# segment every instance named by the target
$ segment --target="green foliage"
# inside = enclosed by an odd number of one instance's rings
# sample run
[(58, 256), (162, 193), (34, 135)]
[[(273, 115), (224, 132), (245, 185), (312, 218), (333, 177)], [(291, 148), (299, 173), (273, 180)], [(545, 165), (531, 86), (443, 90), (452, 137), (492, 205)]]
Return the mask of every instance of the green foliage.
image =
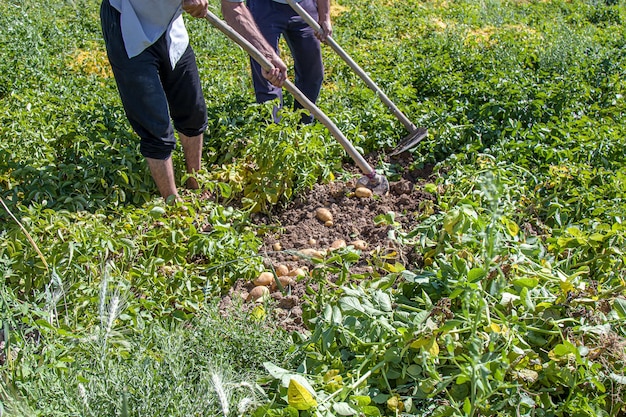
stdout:
[[(44, 319), (32, 321), (33, 311), (45, 314), (34, 304), (28, 306), (30, 316), (24, 316), (20, 328), (12, 329), (6, 362), (7, 370), (0, 394), (0, 401), (6, 405), (8, 415), (18, 415), (18, 407), (25, 407), (26, 400), (36, 398), (37, 412), (52, 416), (74, 414), (99, 416), (107, 414), (136, 415), (230, 415), (229, 410), (243, 410), (263, 402), (264, 392), (255, 382), (266, 359), (287, 365), (294, 359), (290, 340), (286, 333), (272, 327), (270, 322), (259, 322), (234, 309), (224, 318), (215, 305), (207, 305), (189, 322), (169, 325), (137, 319), (131, 328), (123, 317), (137, 307), (135, 302), (120, 288), (114, 291), (105, 289), (100, 302), (106, 299), (102, 323), (75, 332), (53, 327)], [(11, 301), (11, 295), (2, 287), (3, 301)], [(123, 300), (120, 305), (111, 301), (118, 295)]]
[[(382, 265), (389, 273), (377, 279), (363, 280), (348, 276), (349, 283), (323, 293), (311, 289), (313, 311), (308, 314), (314, 332), (301, 343), (307, 356), (301, 367), (317, 391), (320, 413), (355, 396), (366, 396), (385, 416), (404, 411), (410, 414), (457, 415), (510, 415), (517, 410), (522, 415), (531, 415), (541, 410), (551, 410), (549, 415), (618, 415), (622, 407), (623, 387), (620, 383), (626, 361), (623, 323), (624, 259), (619, 248), (623, 246), (624, 231), (620, 224), (596, 233), (593, 238), (573, 229), (557, 243), (546, 245), (534, 236), (524, 234), (514, 219), (515, 209), (505, 187), (488, 172), (473, 181), (477, 205), (459, 201), (454, 207), (431, 218), (416, 230), (401, 234), (401, 243), (414, 245), (422, 251), (426, 268), (420, 272), (409, 271), (397, 265)], [(337, 274), (332, 265), (315, 268), (321, 282), (327, 274)], [(567, 262), (558, 260), (565, 253), (569, 254)], [(349, 263), (351, 258), (347, 255), (340, 263)], [(586, 262), (577, 263), (579, 254)]]
[[(328, 163), (320, 163), (338, 156), (338, 145), (332, 146), (324, 132), (321, 124), (306, 126), (299, 125), (300, 113), (285, 108), (280, 111), (281, 120), (279, 124), (269, 124), (263, 120), (271, 119), (272, 102), (263, 105), (251, 106), (236, 120), (227, 121), (228, 130), (223, 131), (229, 139), (227, 147), (222, 144), (223, 138), (209, 141), (208, 145), (213, 155), (212, 162), (220, 165), (213, 170), (211, 178), (229, 184), (235, 196), (240, 196), (244, 208), (254, 211), (269, 211), (272, 206), (289, 201), (294, 196), (310, 188), (318, 181), (332, 176), (331, 168), (339, 168)], [(266, 110), (259, 114), (259, 109)]]
[[(223, 293), (238, 279), (248, 279), (261, 270), (260, 241), (248, 218), (250, 211), (270, 211), (321, 181), (332, 180), (348, 157), (321, 124), (302, 126), (287, 94), (280, 124), (270, 123), (273, 103), (254, 105), (247, 56), (203, 20), (186, 19), (199, 64), (209, 114), (200, 184), (214, 195), (214, 202), (190, 191), (183, 204), (166, 205), (154, 199), (156, 192), (127, 122), (106, 59), (98, 19), (98, 1), (0, 2), (0, 197), (7, 206), (0, 215), (0, 414), (169, 415), (236, 414), (235, 405), (254, 400), (253, 415), (289, 416), (380, 415), (459, 415), (616, 416), (624, 413), (626, 313), (625, 225), (626, 6), (616, 0), (371, 2), (352, 0), (338, 2), (334, 37), (415, 124), (429, 128), (429, 136), (412, 151), (415, 169), (434, 164), (434, 176), (424, 188), (438, 199), (422, 213), (416, 230), (401, 230), (393, 212), (372, 219), (391, 228), (398, 244), (421, 255), (422, 263), (404, 265), (374, 251), (370, 256), (372, 272), (355, 274), (352, 268), (362, 255), (350, 248), (339, 250), (314, 268), (304, 315), (312, 333), (298, 336), (296, 353), (284, 333), (234, 313), (226, 320), (215, 311), (213, 296)], [(407, 134), (403, 127), (340, 58), (324, 47), (326, 78), (318, 104), (360, 150), (382, 153)], [(318, 404), (309, 407), (289, 396), (289, 381), (294, 378)], [(180, 152), (174, 153), (177, 172), (184, 171)]]

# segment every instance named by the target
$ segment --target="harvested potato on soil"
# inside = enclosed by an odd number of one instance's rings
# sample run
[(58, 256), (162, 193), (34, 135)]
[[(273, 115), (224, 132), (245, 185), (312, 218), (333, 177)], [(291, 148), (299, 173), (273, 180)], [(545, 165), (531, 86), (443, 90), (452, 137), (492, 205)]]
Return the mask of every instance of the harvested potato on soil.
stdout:
[(344, 239), (338, 239), (331, 243), (330, 249), (333, 250), (339, 249), (345, 247), (346, 247), (346, 243)]
[(360, 250), (364, 250), (366, 249), (368, 245), (366, 241), (362, 240), (356, 240), (352, 242), (351, 241), (350, 245), (354, 246), (355, 249)]
[(333, 217), (331, 212), (327, 209), (322, 207), (323, 208), (317, 208), (315, 214), (317, 219), (325, 223), (329, 221), (331, 222), (333, 221)]
[(372, 197), (373, 193), (369, 188), (363, 187), (357, 187), (355, 191), (355, 195), (360, 198), (368, 198)]
[(282, 250), (282, 246), (281, 246), (280, 242), (276, 242), (272, 245), (273, 249), (273, 250), (277, 251), (281, 251)]
[(297, 268), (289, 272), (288, 276), (294, 277), (295, 276), (304, 276), (306, 275), (306, 271), (302, 268)]
[(247, 297), (246, 301), (251, 302), (261, 301), (266, 298), (270, 295), (270, 291), (268, 287), (264, 286), (255, 286), (250, 292)]
[(329, 220), (324, 223), (326, 227), (332, 227), (334, 224), (332, 220)]
[(299, 253), (307, 257), (316, 258), (322, 259), (326, 254), (322, 251), (317, 250), (312, 248), (304, 248), (299, 251)]
[(282, 264), (279, 264), (275, 269), (276, 275), (279, 277), (287, 275), (289, 273), (289, 269), (286, 265)]
[(285, 287), (290, 285), (294, 285), (296, 281), (290, 276), (279, 276), (278, 279), (282, 286)]
[(252, 282), (257, 286), (270, 286), (273, 284), (274, 280), (274, 275), (270, 272), (263, 272)]

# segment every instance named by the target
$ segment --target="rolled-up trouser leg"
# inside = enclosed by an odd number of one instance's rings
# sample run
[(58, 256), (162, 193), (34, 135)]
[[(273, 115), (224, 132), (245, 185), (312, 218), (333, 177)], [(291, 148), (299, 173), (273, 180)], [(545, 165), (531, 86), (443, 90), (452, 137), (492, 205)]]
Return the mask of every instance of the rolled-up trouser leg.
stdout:
[(169, 64), (163, 66), (160, 71), (162, 84), (169, 104), (170, 113), (175, 129), (186, 136), (194, 137), (203, 133), (207, 127), (207, 114), (206, 103), (202, 91), (200, 78), (198, 72), (195, 55), (190, 45), (172, 70)]
[[(189, 136), (194, 136), (206, 130), (206, 109), (198, 77), (193, 51), (189, 48), (173, 70), (171, 67), (165, 35), (136, 57), (128, 58), (122, 37), (119, 12), (111, 7), (108, 0), (104, 0), (101, 7), (101, 22), (108, 56), (127, 117), (132, 127), (141, 139), (140, 152), (144, 157), (162, 160), (169, 158), (176, 145), (174, 133), (170, 120), (170, 104), (177, 129)], [(168, 104), (168, 96), (173, 102)]]

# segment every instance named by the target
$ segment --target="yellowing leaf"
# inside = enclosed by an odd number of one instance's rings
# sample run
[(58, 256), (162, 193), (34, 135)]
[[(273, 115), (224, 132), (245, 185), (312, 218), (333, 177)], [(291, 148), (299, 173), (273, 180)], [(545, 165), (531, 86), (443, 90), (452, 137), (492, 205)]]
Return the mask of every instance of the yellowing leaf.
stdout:
[(438, 356), (440, 351), (438, 344), (435, 338), (432, 338), (431, 342), (427, 347), (428, 352), (434, 357)]
[(298, 410), (307, 410), (313, 407), (317, 406), (317, 401), (313, 397), (311, 393), (303, 386), (294, 379), (291, 379), (289, 383), (288, 390), (288, 404)]
[(519, 231), (519, 226), (513, 221), (505, 217), (502, 217), (501, 220), (502, 222), (505, 226), (510, 236), (514, 237), (518, 235)]
[(414, 341), (410, 344), (410, 347), (414, 349), (418, 349), (425, 346), (431, 340), (429, 339), (421, 338)]
[(391, 411), (398, 412), (402, 412), (404, 409), (404, 405), (399, 396), (395, 395), (394, 395), (387, 400), (387, 406)]
[(339, 374), (339, 370), (335, 369), (330, 369), (332, 370), (327, 371), (323, 378), (325, 382), (327, 382), (333, 379)]
[(572, 283), (567, 281), (561, 281), (560, 283), (561, 291), (562, 289), (563, 293), (567, 293), (574, 290), (575, 289)]
[(490, 330), (494, 333), (502, 333), (502, 328), (496, 323), (494, 323), (492, 322), (489, 327)]
[(410, 348), (416, 349), (423, 348), (427, 351), (433, 356), (439, 356), (440, 349), (435, 337), (429, 337), (427, 338), (420, 338), (414, 341), (410, 344)]
[(255, 319), (260, 321), (265, 319), (266, 315), (265, 309), (263, 305), (257, 305), (251, 312), (251, 316)]

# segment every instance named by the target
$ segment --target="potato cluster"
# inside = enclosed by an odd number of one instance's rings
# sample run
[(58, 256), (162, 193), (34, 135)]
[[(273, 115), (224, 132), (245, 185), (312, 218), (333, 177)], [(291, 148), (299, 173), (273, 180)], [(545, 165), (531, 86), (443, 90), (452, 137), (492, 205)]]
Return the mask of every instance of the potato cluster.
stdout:
[(285, 265), (279, 265), (275, 268), (274, 272), (268, 271), (261, 272), (253, 281), (254, 287), (248, 294), (245, 301), (254, 302), (261, 302), (268, 298), (271, 292), (276, 290), (278, 286), (275, 280), (278, 280), (283, 288), (294, 285), (297, 277), (304, 276), (308, 273), (305, 268), (295, 268), (291, 270)]

